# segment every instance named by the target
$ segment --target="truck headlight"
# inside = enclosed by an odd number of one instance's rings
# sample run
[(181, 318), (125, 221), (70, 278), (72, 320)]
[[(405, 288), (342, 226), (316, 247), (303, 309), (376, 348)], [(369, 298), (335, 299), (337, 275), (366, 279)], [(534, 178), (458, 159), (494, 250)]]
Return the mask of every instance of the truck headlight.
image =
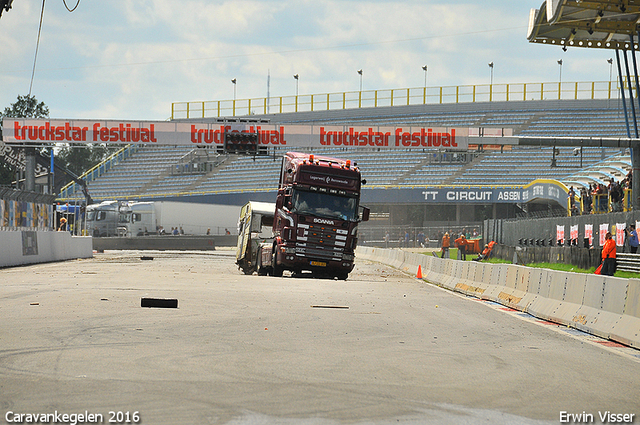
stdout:
[(354, 259), (354, 255), (352, 254), (343, 254), (342, 259), (345, 261), (353, 261)]

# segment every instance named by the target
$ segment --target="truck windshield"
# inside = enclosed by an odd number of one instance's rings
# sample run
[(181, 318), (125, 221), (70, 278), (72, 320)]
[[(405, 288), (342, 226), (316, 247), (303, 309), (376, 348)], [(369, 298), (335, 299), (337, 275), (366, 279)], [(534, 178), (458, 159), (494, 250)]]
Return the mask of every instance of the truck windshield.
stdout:
[(357, 206), (356, 198), (333, 195), (325, 193), (321, 193), (296, 190), (293, 192), (292, 201), (293, 211), (302, 214), (306, 214), (329, 218), (337, 218), (343, 220), (350, 220), (352, 221), (356, 219)]
[(126, 223), (130, 222), (131, 213), (129, 212), (125, 213), (120, 213), (119, 216), (118, 222), (121, 223)]

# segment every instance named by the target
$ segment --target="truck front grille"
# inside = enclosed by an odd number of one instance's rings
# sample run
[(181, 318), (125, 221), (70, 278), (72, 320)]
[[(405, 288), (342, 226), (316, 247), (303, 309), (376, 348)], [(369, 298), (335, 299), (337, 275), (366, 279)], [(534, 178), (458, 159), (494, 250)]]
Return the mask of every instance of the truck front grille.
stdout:
[(341, 261), (343, 253), (346, 247), (348, 232), (347, 230), (337, 228), (332, 226), (299, 224), (297, 232), (296, 255), (311, 258), (326, 260)]

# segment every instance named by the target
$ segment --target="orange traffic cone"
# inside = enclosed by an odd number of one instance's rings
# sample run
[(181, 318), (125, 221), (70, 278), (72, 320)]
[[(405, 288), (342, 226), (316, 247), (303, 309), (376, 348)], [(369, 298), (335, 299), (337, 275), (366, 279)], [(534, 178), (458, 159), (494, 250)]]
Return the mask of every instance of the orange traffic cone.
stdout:
[(418, 279), (422, 279), (423, 278), (422, 274), (421, 265), (418, 266), (417, 277)]

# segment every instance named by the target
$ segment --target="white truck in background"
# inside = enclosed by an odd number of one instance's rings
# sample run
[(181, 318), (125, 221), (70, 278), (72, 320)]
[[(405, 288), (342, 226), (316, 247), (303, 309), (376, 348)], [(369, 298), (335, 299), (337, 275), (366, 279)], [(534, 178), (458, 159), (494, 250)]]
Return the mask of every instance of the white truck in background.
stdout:
[(117, 236), (126, 230), (126, 213), (129, 207), (127, 202), (119, 201), (106, 201), (99, 203), (86, 206), (86, 222), (88, 234), (95, 237), (100, 237)]
[(90, 234), (94, 236), (124, 236), (131, 237), (164, 234), (170, 235), (173, 229), (177, 229), (177, 234), (196, 235), (219, 235), (236, 232), (239, 206), (168, 201), (134, 202), (105, 201), (101, 203), (88, 206), (87, 226)]

